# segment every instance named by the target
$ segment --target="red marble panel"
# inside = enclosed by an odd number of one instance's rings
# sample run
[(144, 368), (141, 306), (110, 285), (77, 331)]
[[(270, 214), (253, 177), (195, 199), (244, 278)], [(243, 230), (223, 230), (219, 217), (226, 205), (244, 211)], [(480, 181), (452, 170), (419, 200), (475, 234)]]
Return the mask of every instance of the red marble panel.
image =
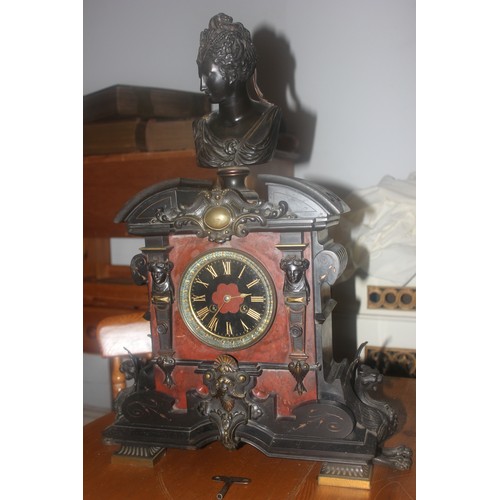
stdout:
[[(279, 242), (279, 235), (271, 233), (253, 233), (243, 238), (235, 238), (221, 245), (190, 235), (178, 235), (170, 237), (169, 242), (173, 247), (170, 253), (170, 259), (174, 265), (171, 275), (175, 292), (178, 293), (183, 270), (197, 257), (205, 251), (226, 248), (238, 249), (251, 255), (261, 263), (268, 271), (276, 287), (277, 305), (276, 315), (272, 326), (265, 336), (255, 344), (239, 351), (223, 351), (236, 358), (240, 362), (283, 363), (287, 365), (290, 361), (291, 345), (288, 332), (288, 317), (282, 293), (284, 274), (279, 265), (283, 253), (275, 247)], [(316, 381), (314, 372), (309, 372), (304, 381), (307, 391), (300, 397), (294, 390), (296, 381), (287, 370), (266, 370), (259, 378), (254, 392), (260, 396), (266, 396), (272, 393), (278, 394), (278, 411), (280, 415), (289, 415), (292, 408), (300, 403), (317, 398)], [(185, 326), (174, 300), (173, 309), (173, 347), (175, 359), (213, 360), (223, 352), (202, 343)], [(194, 367), (176, 367), (173, 374), (176, 385), (168, 392), (178, 399), (177, 408), (186, 408), (185, 391), (202, 387), (202, 376), (194, 373)], [(309, 365), (317, 362), (315, 349), (314, 330), (313, 289), (311, 280), (312, 265), (307, 272), (307, 278), (311, 287), (311, 299), (306, 311), (306, 332), (305, 347)], [(304, 257), (311, 261), (310, 246), (304, 251)], [(310, 243), (309, 234), (305, 234), (305, 242)]]

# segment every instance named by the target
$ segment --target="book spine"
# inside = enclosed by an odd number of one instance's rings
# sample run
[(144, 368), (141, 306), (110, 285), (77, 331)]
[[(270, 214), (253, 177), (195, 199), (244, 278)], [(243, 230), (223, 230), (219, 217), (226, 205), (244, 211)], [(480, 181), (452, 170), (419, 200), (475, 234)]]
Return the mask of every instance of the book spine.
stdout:
[(147, 123), (145, 133), (145, 146), (146, 150), (151, 152), (158, 151), (195, 149), (192, 125), (193, 119), (167, 121), (151, 119)]
[(146, 122), (139, 119), (128, 120), (100, 123), (83, 124), (83, 156), (107, 154), (139, 152), (146, 150), (146, 142), (145, 138)]
[(154, 118), (163, 119), (172, 119), (176, 120), (199, 117), (210, 112), (210, 102), (204, 94), (185, 91), (124, 85), (116, 85), (88, 95), (83, 97), (83, 118), (85, 123), (116, 119), (128, 119), (137, 117), (144, 119)]

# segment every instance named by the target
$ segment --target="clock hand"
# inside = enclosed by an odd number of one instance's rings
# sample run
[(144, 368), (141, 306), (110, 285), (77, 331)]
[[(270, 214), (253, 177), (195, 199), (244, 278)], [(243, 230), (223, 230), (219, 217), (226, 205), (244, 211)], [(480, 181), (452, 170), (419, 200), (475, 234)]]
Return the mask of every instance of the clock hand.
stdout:
[(235, 298), (244, 298), (251, 295), (251, 293), (241, 293), (241, 294), (234, 296), (225, 296), (224, 299), (225, 302), (229, 302), (231, 300)]
[(216, 329), (218, 322), (217, 316), (222, 308), (224, 304), (224, 301), (218, 308), (217, 310), (212, 317), (207, 326), (210, 330), (214, 331)]
[(220, 306), (219, 306), (217, 310), (214, 314), (214, 317), (218, 314), (224, 305), (225, 303), (225, 302), (224, 300)]

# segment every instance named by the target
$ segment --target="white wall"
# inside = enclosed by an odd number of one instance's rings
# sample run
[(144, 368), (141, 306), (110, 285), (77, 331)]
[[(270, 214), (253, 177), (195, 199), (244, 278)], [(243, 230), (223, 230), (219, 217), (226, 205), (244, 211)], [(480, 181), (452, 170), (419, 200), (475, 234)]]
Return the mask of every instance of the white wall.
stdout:
[[(302, 139), (305, 160), (298, 164), (295, 171), (297, 176), (321, 182), (341, 194), (356, 189), (376, 185), (385, 174), (405, 180), (415, 169), (415, 0), (255, 0), (251, 2), (240, 0), (203, 1), (195, 0), (83, 0), (83, 93), (86, 94), (117, 83), (143, 85), (193, 91), (199, 90), (196, 62), (199, 35), (213, 15), (223, 11), (245, 25), (264, 48), (260, 53), (260, 60), (268, 63), (267, 56), (280, 55), (260, 70), (259, 81), (267, 98), (284, 108), (290, 130)], [(101, 407), (108, 394), (107, 364), (103, 359), (98, 368), (94, 356), (84, 355), (84, 402)], [(275, 96), (285, 96), (283, 102), (274, 101), (267, 91), (270, 85), (275, 86)], [(96, 384), (96, 369), (101, 373), (102, 385)], [(120, 246), (113, 249), (120, 254)], [(123, 263), (130, 261), (127, 254)]]
[[(156, 86), (183, 90), (198, 91), (199, 85), (195, 60), (201, 30), (207, 27), (210, 16), (222, 11), (244, 24), (254, 34), (265, 32), (271, 40), (260, 57), (265, 59), (267, 51), (280, 50), (286, 45), (295, 61), (295, 91), (300, 103), (300, 109), (295, 106), (289, 89), (287, 106), (293, 121), (304, 117), (303, 123), (315, 132), (309, 161), (299, 164), (296, 172), (297, 176), (326, 182), (346, 189), (361, 188), (375, 185), (385, 174), (404, 179), (415, 170), (415, 0), (255, 0), (251, 2), (240, 0), (199, 1), (195, 0), (83, 0), (83, 88), (84, 94), (118, 83)], [(274, 68), (281, 68), (285, 61), (275, 61)], [(274, 79), (283, 78), (282, 74), (273, 75)]]

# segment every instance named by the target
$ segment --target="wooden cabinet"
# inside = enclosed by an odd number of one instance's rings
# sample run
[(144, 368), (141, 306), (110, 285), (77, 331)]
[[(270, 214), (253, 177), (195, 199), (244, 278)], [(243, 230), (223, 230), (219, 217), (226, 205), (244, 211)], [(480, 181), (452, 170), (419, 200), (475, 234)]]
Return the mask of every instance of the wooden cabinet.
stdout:
[[(176, 177), (215, 180), (217, 170), (197, 167), (194, 150), (147, 153), (135, 153), (84, 157), (83, 165), (83, 252), (84, 256), (83, 271), (83, 351), (89, 353), (99, 353), (96, 337), (96, 326), (99, 321), (108, 316), (146, 310), (148, 302), (147, 292), (144, 287), (137, 286), (132, 281), (129, 267), (113, 265), (111, 261), (110, 237), (128, 237), (126, 225), (114, 223), (115, 216), (127, 201), (140, 191), (156, 183)], [(249, 178), (250, 184), (255, 183), (257, 173), (271, 173), (287, 176), (293, 175), (293, 162), (277, 152), (274, 160), (269, 165), (252, 167), (252, 173)]]

